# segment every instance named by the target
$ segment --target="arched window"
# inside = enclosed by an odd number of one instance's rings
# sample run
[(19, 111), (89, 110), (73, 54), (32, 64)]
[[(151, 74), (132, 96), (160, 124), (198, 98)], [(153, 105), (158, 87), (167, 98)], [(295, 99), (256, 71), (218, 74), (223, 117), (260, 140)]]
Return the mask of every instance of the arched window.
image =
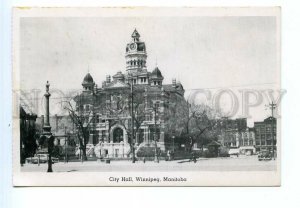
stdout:
[(122, 129), (118, 127), (114, 130), (113, 135), (113, 142), (116, 143), (121, 143), (119, 142), (123, 141), (123, 129)]

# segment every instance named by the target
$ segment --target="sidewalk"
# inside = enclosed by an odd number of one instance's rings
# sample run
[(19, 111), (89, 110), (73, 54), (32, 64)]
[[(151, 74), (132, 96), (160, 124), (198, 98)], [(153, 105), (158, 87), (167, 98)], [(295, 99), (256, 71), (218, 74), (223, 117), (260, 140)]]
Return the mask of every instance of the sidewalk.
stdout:
[[(162, 160), (158, 164), (153, 161), (147, 161), (144, 164), (143, 161), (137, 161), (133, 164), (132, 161), (115, 161), (113, 160), (108, 164), (104, 162), (96, 161), (75, 162), (71, 162), (67, 163), (61, 162), (53, 164), (53, 172), (96, 172), (119, 171), (269, 171), (276, 170), (276, 161), (273, 160), (269, 161), (258, 161), (256, 156), (244, 156), (246, 157), (222, 158), (199, 158), (196, 163), (191, 162), (187, 159), (183, 160), (167, 161)], [(47, 170), (47, 164), (40, 164), (40, 167), (36, 164), (25, 164), (21, 169), (22, 171), (35, 172), (42, 172)]]

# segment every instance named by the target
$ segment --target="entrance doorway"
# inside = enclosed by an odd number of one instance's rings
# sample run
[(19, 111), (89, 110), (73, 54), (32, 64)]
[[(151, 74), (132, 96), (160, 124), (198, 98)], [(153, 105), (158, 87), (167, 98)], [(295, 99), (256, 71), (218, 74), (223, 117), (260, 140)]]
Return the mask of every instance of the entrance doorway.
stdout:
[(123, 139), (123, 134), (124, 132), (122, 131), (124, 130), (118, 127), (114, 130), (113, 135), (113, 142), (116, 143), (121, 143), (119, 142), (123, 141), (124, 137)]

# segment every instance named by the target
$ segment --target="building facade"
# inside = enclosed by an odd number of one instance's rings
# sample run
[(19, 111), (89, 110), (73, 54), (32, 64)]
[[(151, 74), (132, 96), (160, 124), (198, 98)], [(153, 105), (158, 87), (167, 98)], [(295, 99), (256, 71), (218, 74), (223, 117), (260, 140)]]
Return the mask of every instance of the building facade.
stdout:
[(21, 163), (25, 163), (25, 158), (34, 156), (35, 152), (37, 148), (36, 137), (36, 123), (37, 115), (32, 112), (28, 106), (21, 101), (19, 110), (20, 122), (20, 158)]
[(246, 154), (247, 151), (252, 153), (250, 154), (256, 153), (255, 145), (256, 147), (255, 133), (254, 128), (251, 128), (247, 127), (247, 119), (243, 118), (239, 118), (241, 119), (226, 119), (221, 122), (220, 123), (221, 134), (219, 138), (219, 142), (224, 146), (229, 147), (227, 148), (239, 149), (240, 153), (245, 154)]
[(182, 85), (173, 78), (172, 84), (164, 84), (164, 78), (159, 68), (155, 67), (152, 71), (148, 71), (147, 64), (147, 55), (145, 43), (140, 40), (140, 35), (135, 29), (131, 36), (132, 40), (126, 46), (125, 54), (126, 70), (125, 74), (119, 71), (113, 76), (107, 75), (100, 88), (96, 85), (93, 78), (89, 72), (82, 81), (83, 92), (75, 97), (76, 107), (77, 114), (84, 118), (84, 124), (89, 130), (89, 143), (97, 145), (101, 156), (118, 157), (129, 157), (131, 150), (130, 145), (134, 144), (136, 150), (145, 145), (153, 145), (155, 140), (160, 151), (164, 151), (168, 148), (167, 139), (170, 133), (167, 128), (169, 120), (170, 109), (173, 107), (175, 102), (186, 102), (184, 98), (184, 89)]
[(277, 129), (276, 118), (270, 117), (269, 117), (264, 120), (265, 121), (259, 122), (254, 122), (254, 126), (256, 138), (256, 149), (257, 151), (266, 150), (272, 150), (273, 144), (274, 146), (275, 151), (276, 149), (277, 138), (276, 135)]

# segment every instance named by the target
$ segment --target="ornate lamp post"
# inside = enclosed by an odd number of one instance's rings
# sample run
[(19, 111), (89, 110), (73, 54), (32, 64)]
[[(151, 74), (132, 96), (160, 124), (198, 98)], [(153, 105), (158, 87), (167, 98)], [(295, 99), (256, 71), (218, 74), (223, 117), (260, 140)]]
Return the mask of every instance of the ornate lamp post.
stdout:
[(54, 138), (51, 132), (51, 129), (49, 115), (49, 98), (51, 95), (49, 92), (49, 87), (50, 85), (48, 81), (47, 80), (46, 87), (46, 93), (44, 94), (45, 98), (45, 119), (43, 128), (43, 132), (41, 137), (45, 138), (47, 142), (48, 148), (48, 168), (47, 172), (53, 172), (52, 167), (52, 158), (51, 158), (54, 146)]

